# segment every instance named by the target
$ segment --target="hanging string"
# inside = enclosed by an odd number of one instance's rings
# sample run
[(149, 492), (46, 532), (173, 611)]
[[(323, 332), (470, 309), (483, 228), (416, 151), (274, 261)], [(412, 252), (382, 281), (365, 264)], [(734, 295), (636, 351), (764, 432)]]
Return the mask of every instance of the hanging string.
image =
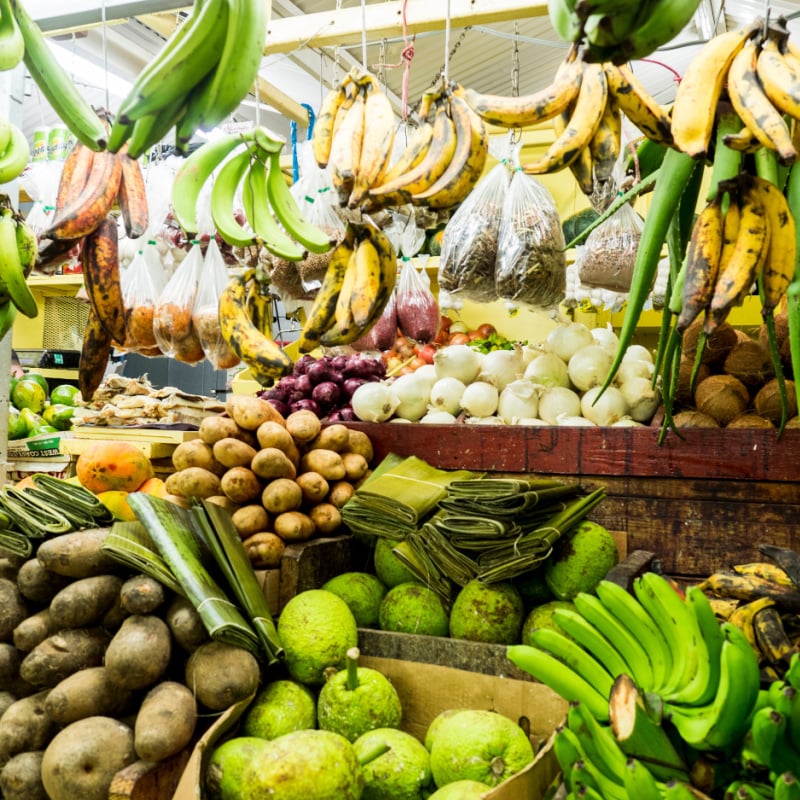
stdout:
[(407, 14), (407, 6), (408, 0), (403, 0), (402, 11), (402, 29), (404, 46), (400, 56), (401, 60), (394, 64), (381, 63), (372, 67), (394, 69), (404, 67), (401, 94), (401, 111), (403, 120), (407, 121), (409, 114), (409, 104), (408, 106), (411, 63), (415, 53), (414, 48), (415, 34), (410, 41), (408, 37)]
[(106, 14), (106, 0), (103, 0), (101, 7), (102, 41), (102, 50), (105, 74), (105, 107), (106, 111), (110, 111), (110, 99), (109, 82), (108, 59), (107, 35)]
[[(514, 31), (514, 35), (512, 55), (511, 84), (511, 94), (514, 98), (519, 96), (520, 65), (519, 48), (519, 24), (515, 20)], [(512, 128), (510, 134), (510, 142), (513, 147), (521, 138), (521, 128)]]
[(365, 71), (367, 70), (367, 41), (366, 18), (366, 0), (361, 0), (362, 40), (362, 66)]
[(443, 72), (443, 76), (445, 85), (449, 84), (449, 72), (450, 50), (451, 18), (451, 11), (450, 0), (447, 0), (446, 5), (445, 43), (445, 59)]

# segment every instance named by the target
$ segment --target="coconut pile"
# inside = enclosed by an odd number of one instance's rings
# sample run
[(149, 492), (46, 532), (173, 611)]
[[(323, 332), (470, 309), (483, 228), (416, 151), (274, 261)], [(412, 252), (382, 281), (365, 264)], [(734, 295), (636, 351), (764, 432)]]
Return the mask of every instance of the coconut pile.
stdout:
[[(776, 428), (781, 422), (781, 405), (779, 389), (769, 352), (766, 330), (763, 325), (753, 336), (724, 322), (709, 336), (702, 354), (693, 389), (690, 381), (703, 322), (699, 318), (685, 331), (679, 377), (675, 398), (676, 412), (674, 419), (677, 427)], [(775, 318), (779, 346), (789, 406), (789, 421), (786, 427), (800, 427), (797, 404), (789, 353), (786, 314), (778, 314)]]

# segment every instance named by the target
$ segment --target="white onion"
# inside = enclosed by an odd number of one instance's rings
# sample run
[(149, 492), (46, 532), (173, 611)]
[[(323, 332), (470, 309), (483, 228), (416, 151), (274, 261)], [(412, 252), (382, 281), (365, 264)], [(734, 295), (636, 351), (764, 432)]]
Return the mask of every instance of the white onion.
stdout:
[(510, 424), (521, 426), (547, 426), (548, 424), (543, 420), (537, 417), (526, 417), (522, 418), (513, 418)]
[(482, 359), (482, 354), (468, 345), (449, 345), (438, 350), (434, 355), (434, 364), (438, 378), (451, 377), (456, 378), (466, 385), (476, 379), (481, 369)]
[(556, 386), (570, 387), (570, 383), (567, 364), (559, 357), (553, 353), (543, 353), (528, 364), (523, 375), (524, 379), (545, 387)]
[(614, 423), (612, 423), (611, 427), (646, 427), (643, 423), (639, 422), (628, 416), (626, 416)]
[(463, 382), (454, 377), (446, 377), (438, 379), (430, 390), (430, 404), (434, 410), (441, 410), (453, 415), (457, 414), (461, 408), (461, 398), (466, 387)]
[(396, 423), (405, 423), (410, 424), (411, 420), (399, 417), (394, 417), (389, 420), (388, 421), (389, 424)]
[(478, 379), (493, 384), (500, 392), (513, 381), (521, 377), (525, 369), (522, 357), (522, 351), (520, 346), (515, 346), (513, 350), (498, 349), (485, 354), (482, 360), (481, 370)]
[(584, 417), (580, 416), (560, 415), (557, 419), (556, 424), (560, 426), (573, 426), (596, 427), (596, 423)]
[(609, 386), (601, 393), (601, 386), (595, 386), (586, 391), (581, 399), (581, 411), (583, 416), (600, 426), (609, 426), (623, 417), (629, 415), (628, 405), (622, 393), (617, 387)]
[(425, 364), (415, 370), (415, 374), (428, 385), (428, 391), (438, 379), (435, 366), (432, 364)]
[(654, 415), (661, 401), (661, 392), (659, 386), (653, 387), (652, 382), (649, 378), (639, 377), (634, 377), (622, 384), (620, 388), (622, 394), (629, 407), (629, 416), (638, 422), (649, 422)]
[(600, 345), (596, 344), (591, 344), (578, 350), (568, 362), (568, 375), (573, 385), (580, 391), (585, 391), (604, 382), (612, 364), (612, 354)]
[(651, 351), (647, 348), (638, 344), (632, 344), (627, 347), (623, 357), (622, 361), (633, 360), (645, 360), (653, 363), (654, 360)]
[(537, 343), (535, 344), (527, 344), (523, 345), (522, 350), (523, 364), (526, 366), (532, 361), (542, 354), (547, 352), (546, 347), (544, 343)]
[(539, 391), (533, 382), (523, 379), (511, 382), (501, 393), (498, 402), (497, 415), (506, 422), (510, 423), (519, 418), (534, 418), (538, 415)]
[(614, 331), (609, 327), (596, 327), (591, 329), (591, 333), (596, 343), (608, 350), (613, 354), (616, 352), (619, 342), (618, 338)]
[(615, 381), (618, 385), (622, 385), (631, 379), (640, 377), (648, 379), (652, 378), (655, 368), (653, 362), (641, 359), (629, 359), (622, 361), (618, 370), (615, 376)]
[(445, 411), (435, 410), (429, 410), (419, 421), (420, 423), (427, 424), (451, 424), (456, 422), (456, 417), (453, 415)]
[(581, 410), (580, 397), (574, 390), (564, 387), (554, 386), (543, 391), (539, 398), (538, 416), (550, 425), (555, 425), (559, 416), (580, 416)]
[(362, 421), (375, 422), (384, 422), (392, 416), (399, 403), (398, 397), (387, 384), (380, 381), (371, 381), (361, 385), (356, 389), (351, 398), (351, 405), (356, 416)]
[(426, 413), (430, 397), (430, 387), (426, 382), (424, 376), (420, 376), (416, 371), (397, 377), (391, 385), (392, 390), (398, 398), (399, 402), (394, 412), (396, 416), (412, 421), (418, 420)]
[(465, 387), (461, 397), (461, 408), (470, 416), (479, 417), (488, 417), (494, 414), (497, 410), (499, 394), (497, 387), (487, 381), (477, 380)]
[(465, 421), (466, 424), (495, 425), (503, 425), (506, 423), (496, 416), (489, 416), (485, 417), (467, 417)]
[(581, 323), (571, 322), (558, 325), (548, 333), (546, 340), (547, 350), (555, 354), (568, 363), (573, 354), (582, 347), (592, 344), (594, 339), (590, 330), (587, 326)]

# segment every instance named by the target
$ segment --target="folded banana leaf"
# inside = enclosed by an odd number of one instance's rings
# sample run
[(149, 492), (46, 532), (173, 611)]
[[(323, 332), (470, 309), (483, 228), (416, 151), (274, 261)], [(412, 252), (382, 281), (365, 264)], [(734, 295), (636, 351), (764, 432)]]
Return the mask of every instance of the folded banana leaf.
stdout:
[(560, 484), (527, 491), (494, 496), (460, 496), (451, 494), (440, 502), (440, 507), (463, 513), (501, 517), (510, 517), (514, 518), (531, 510), (560, 498), (577, 495), (581, 488), (576, 484)]
[(479, 571), (478, 564), (470, 557), (456, 548), (436, 525), (425, 523), (417, 534), (413, 535), (412, 542), (412, 548), (418, 545), (424, 547), (430, 559), (436, 566), (440, 573), (444, 574), (455, 584), (462, 587), (477, 576)]
[(0, 529), (0, 551), (27, 558), (32, 554), (33, 548), (31, 540), (28, 536), (21, 532), (5, 529)]
[(130, 567), (134, 570), (148, 575), (178, 594), (185, 596), (183, 589), (171, 570), (163, 560), (144, 526), (139, 521), (115, 521), (112, 526), (102, 545), (102, 550), (120, 563)]
[(192, 519), (189, 511), (163, 499), (140, 492), (134, 492), (128, 496), (128, 502), (139, 520), (143, 524), (164, 561), (182, 588), (183, 593), (196, 609), (212, 639), (247, 649), (257, 657), (261, 655), (261, 644), (256, 634), (239, 609), (229, 598), (205, 566), (203, 550), (192, 529)]
[(270, 665), (275, 663), (285, 655), (273, 620), (267, 599), (256, 577), (250, 560), (242, 544), (241, 538), (234, 525), (230, 514), (220, 506), (205, 501), (193, 502), (190, 511), (196, 526), (195, 530), (210, 550), (241, 607), (247, 612), (250, 621), (260, 640)]
[(32, 481), (35, 487), (39, 487), (56, 500), (61, 501), (61, 508), (68, 507), (84, 513), (93, 518), (93, 524), (98, 525), (104, 522), (112, 522), (113, 515), (97, 496), (83, 486), (74, 484), (66, 480), (44, 473), (38, 473), (32, 476)]
[(29, 536), (36, 538), (41, 538), (51, 534), (65, 533), (74, 530), (72, 523), (52, 505), (35, 498), (23, 490), (7, 485), (0, 490), (0, 507), (11, 519), (14, 525)]
[(448, 490), (451, 495), (485, 499), (500, 498), (533, 490), (538, 490), (564, 486), (563, 482), (555, 479), (474, 477), (466, 480), (455, 480), (449, 485)]
[(406, 539), (398, 543), (392, 550), (394, 554), (420, 582), (437, 593), (448, 607), (452, 601), (453, 584), (430, 557), (427, 547), (417, 532), (412, 532)]

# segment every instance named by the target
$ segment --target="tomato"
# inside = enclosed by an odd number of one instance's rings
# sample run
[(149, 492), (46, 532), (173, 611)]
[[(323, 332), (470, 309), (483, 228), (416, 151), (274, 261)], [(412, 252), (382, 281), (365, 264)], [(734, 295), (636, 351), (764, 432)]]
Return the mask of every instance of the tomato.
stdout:
[(432, 364), (434, 360), (434, 356), (437, 349), (433, 344), (427, 344), (417, 349), (417, 356), (426, 364)]
[(450, 345), (468, 344), (470, 340), (468, 334), (464, 332), (458, 332), (452, 334), (449, 338), (447, 344)]

